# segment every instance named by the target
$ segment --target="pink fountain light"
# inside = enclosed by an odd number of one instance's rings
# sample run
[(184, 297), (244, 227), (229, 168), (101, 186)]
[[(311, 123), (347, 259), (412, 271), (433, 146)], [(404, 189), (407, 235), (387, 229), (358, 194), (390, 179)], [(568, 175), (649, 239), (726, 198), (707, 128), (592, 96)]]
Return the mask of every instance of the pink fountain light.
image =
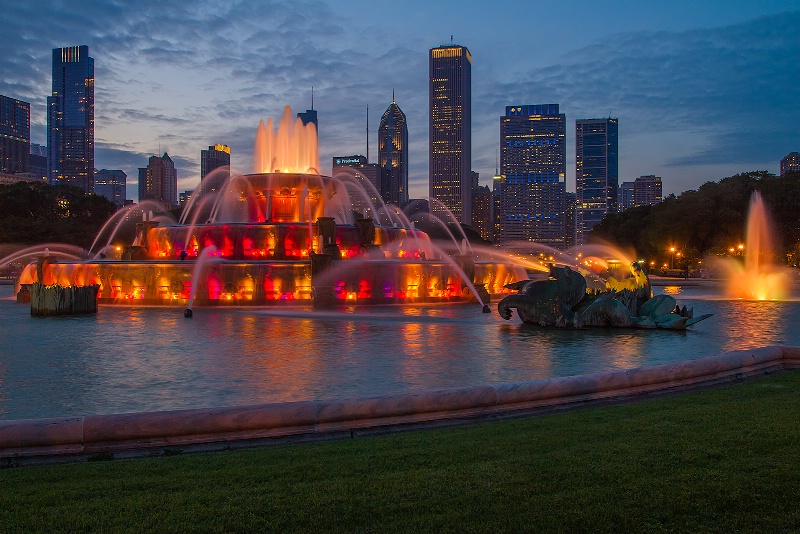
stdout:
[(728, 295), (735, 298), (754, 300), (777, 300), (787, 297), (789, 282), (787, 270), (774, 263), (775, 250), (772, 238), (773, 234), (768, 213), (760, 193), (756, 191), (752, 194), (748, 216), (744, 263), (732, 261), (726, 263), (730, 274), (727, 290)]

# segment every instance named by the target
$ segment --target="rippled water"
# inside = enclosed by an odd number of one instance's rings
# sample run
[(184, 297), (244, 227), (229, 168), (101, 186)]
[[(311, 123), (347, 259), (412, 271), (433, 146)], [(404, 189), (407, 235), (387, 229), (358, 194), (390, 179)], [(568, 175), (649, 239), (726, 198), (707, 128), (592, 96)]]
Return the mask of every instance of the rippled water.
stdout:
[(678, 302), (715, 316), (682, 332), (651, 330), (604, 329), (568, 330), (542, 329), (521, 323), (517, 318), (505, 322), (496, 313), (482, 314), (478, 305), (416, 306), (343, 309), (319, 314), (307, 308), (245, 309), (195, 309), (194, 319), (185, 319), (180, 308), (152, 308), (102, 307), (96, 316), (31, 318), (29, 306), (11, 300), (12, 287), (0, 287), (0, 419), (10, 419), (237, 405), (316, 399), (347, 398), (529, 380), (643, 366), (705, 356), (725, 351), (775, 344), (800, 344), (800, 329), (794, 328), (800, 318), (800, 302), (748, 302), (721, 300), (704, 288), (661, 288), (677, 292)]

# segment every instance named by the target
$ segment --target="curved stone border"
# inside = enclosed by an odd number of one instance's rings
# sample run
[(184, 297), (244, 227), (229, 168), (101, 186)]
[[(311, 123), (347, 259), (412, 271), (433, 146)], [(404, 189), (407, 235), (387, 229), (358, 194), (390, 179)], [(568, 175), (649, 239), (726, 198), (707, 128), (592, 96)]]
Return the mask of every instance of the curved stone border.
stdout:
[(180, 450), (184, 447), (215, 443), (218, 449), (235, 442), (291, 437), (320, 438), (361, 429), (385, 428), (455, 419), (466, 419), (572, 405), (606, 399), (619, 399), (645, 393), (726, 381), (747, 376), (800, 367), (800, 347), (772, 346), (758, 349), (732, 352), (704, 358), (641, 368), (489, 386), (471, 387), (422, 393), (344, 400), (291, 402), (241, 407), (200, 409), (39, 419), (0, 421), (0, 459), (3, 465), (15, 465), (15, 460), (77, 456), (113, 456), (126, 451), (138, 451), (157, 448)]

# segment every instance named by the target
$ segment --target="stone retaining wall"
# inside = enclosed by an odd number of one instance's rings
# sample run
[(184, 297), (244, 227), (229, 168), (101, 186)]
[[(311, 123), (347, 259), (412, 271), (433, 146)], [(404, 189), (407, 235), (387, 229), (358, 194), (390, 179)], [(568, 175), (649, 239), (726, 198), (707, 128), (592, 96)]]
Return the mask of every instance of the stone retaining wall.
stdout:
[(471, 387), (422, 393), (344, 400), (291, 402), (241, 407), (196, 409), (157, 412), (0, 421), (0, 459), (3, 465), (15, 465), (17, 460), (44, 458), (90, 457), (96, 455), (112, 457), (126, 451), (139, 451), (158, 448), (178, 450), (202, 444), (216, 444), (216, 448), (224, 448), (226, 444), (291, 437), (321, 438), (361, 429), (387, 428), (446, 420), (475, 418), (573, 405), (606, 399), (620, 399), (646, 393), (728, 381), (748, 376), (800, 367), (800, 347), (772, 347), (732, 352), (700, 359), (634, 369), (489, 386)]

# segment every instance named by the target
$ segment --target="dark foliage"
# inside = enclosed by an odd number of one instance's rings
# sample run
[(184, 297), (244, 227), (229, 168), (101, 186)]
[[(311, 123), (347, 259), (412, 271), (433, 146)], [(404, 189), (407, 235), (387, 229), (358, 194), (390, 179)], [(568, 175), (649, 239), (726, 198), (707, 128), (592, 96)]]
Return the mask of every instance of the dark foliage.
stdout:
[(687, 261), (701, 258), (706, 255), (725, 252), (730, 247), (744, 241), (749, 204), (753, 192), (759, 191), (771, 215), (781, 256), (790, 260), (796, 256), (800, 235), (800, 173), (793, 172), (779, 177), (764, 171), (737, 174), (717, 182), (708, 182), (696, 190), (687, 191), (676, 197), (671, 195), (657, 205), (633, 208), (618, 214), (609, 215), (591, 231), (590, 239), (599, 239), (635, 249), (639, 257), (665, 259), (670, 246), (677, 246), (684, 252), (682, 256)]
[(19, 182), (0, 186), (0, 243), (12, 243), (30, 245), (40, 243), (57, 242), (88, 248), (101, 227), (116, 210), (116, 205), (104, 197), (92, 194), (87, 195), (79, 188), (68, 186), (52, 186), (37, 182)]

